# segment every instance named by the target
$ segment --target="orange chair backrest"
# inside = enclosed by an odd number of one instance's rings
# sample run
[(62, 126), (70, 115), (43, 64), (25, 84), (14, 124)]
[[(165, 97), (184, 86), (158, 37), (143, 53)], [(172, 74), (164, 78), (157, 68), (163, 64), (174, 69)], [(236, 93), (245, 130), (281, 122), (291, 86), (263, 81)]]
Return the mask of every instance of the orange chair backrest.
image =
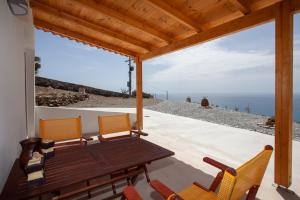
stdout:
[(271, 156), (273, 151), (272, 148), (264, 150), (256, 156), (238, 168), (236, 169), (237, 175), (235, 176), (231, 175), (229, 172), (225, 172), (220, 188), (218, 195), (218, 199), (227, 200), (236, 200), (241, 199), (252, 186), (258, 186), (260, 185), (266, 169)]
[(98, 116), (99, 130), (99, 134), (102, 135), (114, 133), (129, 131), (131, 130), (131, 124), (129, 115), (128, 113), (126, 114), (117, 115), (103, 116)]
[(80, 115), (79, 117), (75, 118), (54, 119), (50, 119), (46, 120), (40, 119), (39, 124), (39, 133), (40, 137), (44, 139), (48, 139), (56, 141), (60, 141), (73, 139), (77, 139), (81, 138), (82, 134), (81, 119)]

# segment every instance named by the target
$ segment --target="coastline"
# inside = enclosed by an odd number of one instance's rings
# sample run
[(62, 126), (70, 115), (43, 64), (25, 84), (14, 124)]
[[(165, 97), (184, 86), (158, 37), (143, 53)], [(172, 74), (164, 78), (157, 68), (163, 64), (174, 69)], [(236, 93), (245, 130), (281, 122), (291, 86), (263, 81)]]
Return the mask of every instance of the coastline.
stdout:
[[(243, 93), (200, 93), (199, 94), (193, 93), (187, 94), (189, 93), (169, 93), (169, 100), (174, 101), (185, 102), (187, 97), (191, 97), (192, 102), (200, 102), (203, 97), (207, 97), (209, 101), (210, 105), (214, 105), (218, 107), (233, 109), (237, 109), (245, 113), (247, 107), (251, 112), (259, 115), (268, 116), (275, 116), (275, 94), (271, 93), (251, 93), (247, 94)], [(293, 115), (294, 121), (299, 122), (300, 124), (300, 93), (293, 93), (293, 111), (294, 109)]]
[[(144, 107), (151, 110), (175, 115), (180, 116), (203, 120), (206, 121), (218, 124), (225, 125), (232, 127), (240, 128), (249, 130), (259, 132), (264, 134), (273, 135), (275, 131), (274, 128), (268, 128), (263, 125), (267, 120), (270, 116), (264, 116), (250, 113), (235, 111), (234, 110), (217, 107), (205, 108), (201, 107), (201, 105), (197, 103), (178, 102), (172, 101), (163, 101), (155, 105)], [(300, 124), (295, 122), (293, 124), (293, 140), (300, 141)]]

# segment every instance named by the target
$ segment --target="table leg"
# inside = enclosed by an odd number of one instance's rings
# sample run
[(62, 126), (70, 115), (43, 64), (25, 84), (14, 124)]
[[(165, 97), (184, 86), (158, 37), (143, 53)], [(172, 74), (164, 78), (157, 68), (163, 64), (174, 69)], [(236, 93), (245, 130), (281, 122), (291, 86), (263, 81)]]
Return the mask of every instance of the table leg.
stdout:
[[(131, 177), (129, 183), (130, 181), (130, 185), (134, 185), (138, 176), (139, 175), (134, 175), (136, 176)], [(139, 166), (136, 168), (136, 172), (137, 171), (144, 167), (145, 166)], [(120, 200), (126, 200), (125, 196), (123, 194), (122, 197), (121, 196)]]
[[(134, 185), (138, 176), (139, 175), (136, 175), (130, 178), (132, 179), (130, 181), (132, 185)], [(120, 200), (126, 200), (125, 196), (123, 194), (122, 197), (121, 196)]]
[[(116, 193), (116, 188), (114, 183), (112, 183), (112, 188), (114, 196)], [(113, 178), (113, 175), (110, 175), (111, 179)]]
[[(146, 179), (148, 183), (150, 182), (150, 178), (148, 172), (148, 170), (146, 164), (145, 165), (139, 166), (136, 168), (136, 172), (137, 171), (143, 168), (145, 173)], [(131, 184), (129, 185), (134, 185), (136, 181), (139, 174), (136, 175), (131, 177), (129, 182), (128, 180), (127, 183)], [(120, 200), (124, 200), (126, 199), (124, 195), (123, 194), (121, 198), (120, 199)]]
[(57, 190), (50, 193), (55, 197), (60, 195), (61, 194), (60, 190)]
[[(129, 176), (126, 180), (127, 180), (127, 185), (129, 186), (131, 184)], [(128, 174), (128, 170), (126, 168), (125, 173)]]
[[(91, 197), (91, 193), (92, 192), (88, 191), (88, 199), (92, 198)], [(90, 183), (88, 179), (87, 184), (87, 186), (90, 186)]]
[(147, 182), (150, 183), (150, 179), (148, 173), (148, 171), (146, 165), (143, 166), (144, 169)]
[[(131, 178), (131, 184), (134, 185), (138, 176), (138, 174), (132, 177)], [(140, 170), (142, 167), (143, 166), (138, 166), (136, 169), (136, 171)]]

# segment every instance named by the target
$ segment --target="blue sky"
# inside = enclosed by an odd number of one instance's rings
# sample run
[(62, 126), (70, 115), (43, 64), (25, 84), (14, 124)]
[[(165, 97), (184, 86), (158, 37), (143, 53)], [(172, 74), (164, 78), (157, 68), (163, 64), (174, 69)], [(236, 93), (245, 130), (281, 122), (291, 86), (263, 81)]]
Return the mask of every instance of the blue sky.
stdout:
[[(167, 90), (172, 93), (199, 93), (274, 93), (274, 79), (275, 75), (274, 58), (274, 22), (267, 24), (196, 46), (147, 61), (143, 65), (144, 91), (155, 93), (159, 93)], [(39, 73), (40, 76), (76, 83), (109, 90), (119, 91), (126, 88), (126, 83), (128, 79), (128, 68), (125, 57), (79, 43), (38, 30), (36, 30), (36, 55), (40, 56), (42, 67)], [(300, 94), (300, 14), (295, 16), (294, 25), (294, 92)]]

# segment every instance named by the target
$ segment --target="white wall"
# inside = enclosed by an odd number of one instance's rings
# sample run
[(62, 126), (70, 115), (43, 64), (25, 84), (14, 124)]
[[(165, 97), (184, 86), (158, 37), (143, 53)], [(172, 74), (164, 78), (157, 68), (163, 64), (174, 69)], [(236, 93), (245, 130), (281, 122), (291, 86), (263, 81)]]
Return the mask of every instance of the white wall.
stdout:
[[(26, 50), (34, 51), (34, 31), (32, 23), (32, 15), (30, 14), (24, 17), (17, 17), (12, 15), (7, 5), (7, 0), (0, 0), (0, 191), (1, 191), (8, 175), (14, 160), (18, 157), (20, 149), (19, 141), (25, 138), (27, 133), (26, 126), (25, 86), (25, 57), (24, 57)], [(32, 115), (34, 112), (33, 107), (28, 107)], [(32, 88), (29, 95), (32, 98), (34, 89)], [(33, 76), (28, 75), (28, 76), (32, 83)], [(33, 101), (33, 99), (29, 100), (29, 101)]]
[[(53, 108), (47, 107), (39, 106), (35, 108), (35, 121), (36, 119), (35, 126), (36, 133), (38, 136), (39, 130), (39, 122), (38, 124), (39, 119), (56, 119), (72, 117), (77, 117), (80, 115), (82, 118), (82, 129), (83, 133), (91, 133), (98, 132), (99, 129), (98, 124), (98, 116), (109, 115), (120, 114), (120, 112), (112, 112), (102, 111), (96, 108), (92, 109), (76, 108), (63, 108), (59, 107), (57, 108)], [(136, 117), (135, 113), (130, 113), (130, 117), (132, 125), (133, 127), (136, 121)]]
[(35, 115), (34, 117), (35, 97), (35, 80), (34, 76), (35, 72), (34, 63), (35, 52), (33, 49), (29, 49), (27, 48), (25, 52), (25, 75), (26, 101), (26, 107), (27, 113), (26, 117), (27, 127), (27, 134), (30, 138), (35, 136), (35, 129), (34, 123)]

